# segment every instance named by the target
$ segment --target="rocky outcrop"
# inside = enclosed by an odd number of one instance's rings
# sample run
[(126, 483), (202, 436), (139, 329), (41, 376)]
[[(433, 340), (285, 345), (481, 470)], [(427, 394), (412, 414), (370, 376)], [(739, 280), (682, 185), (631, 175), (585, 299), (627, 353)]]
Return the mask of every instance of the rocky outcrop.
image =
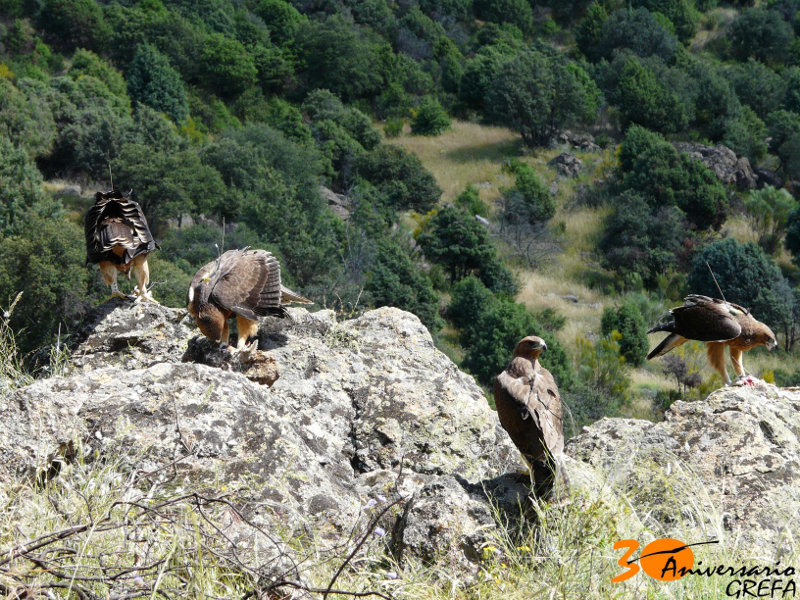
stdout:
[(320, 194), (334, 214), (335, 214), (344, 221), (347, 221), (351, 215), (351, 204), (345, 195), (338, 194), (324, 186), (319, 186)]
[[(568, 442), (567, 451), (572, 457), (592, 466), (606, 484), (629, 500), (640, 515), (646, 515), (667, 530), (679, 523), (696, 532), (697, 542), (709, 539), (737, 539), (739, 547), (753, 555), (780, 557), (785, 548), (785, 541), (796, 534), (800, 508), (800, 390), (779, 388), (765, 383), (755, 387), (727, 387), (713, 393), (703, 402), (675, 402), (667, 412), (665, 421), (657, 424), (637, 419), (602, 419)], [(583, 470), (581, 463), (572, 463), (572, 469)]]
[(553, 141), (557, 145), (564, 145), (582, 150), (586, 152), (599, 152), (600, 148), (595, 142), (594, 137), (588, 133), (579, 133), (568, 130), (563, 130), (556, 135)]
[(563, 152), (548, 162), (548, 165), (554, 167), (560, 175), (571, 178), (579, 175), (583, 168), (583, 164), (581, 160), (577, 158), (574, 154), (567, 152)]
[(680, 152), (685, 152), (692, 158), (700, 161), (715, 174), (720, 181), (727, 185), (734, 185), (740, 190), (755, 189), (758, 179), (746, 157), (738, 158), (732, 150), (724, 145), (708, 146), (702, 144), (689, 142), (674, 143), (675, 148)]
[(499, 492), (512, 512), (526, 504), (526, 481), (513, 474), (520, 469), (518, 455), (477, 384), (434, 347), (430, 334), (414, 315), (387, 307), (371, 311), (354, 320), (338, 323), (332, 312), (290, 309), (291, 319), (264, 319), (259, 334), (261, 366), (273, 368), (271, 381), (258, 382), (239, 358), (232, 359), (198, 334), (185, 310), (113, 301), (98, 308), (79, 333), (83, 340), (75, 352), (75, 370), (66, 376), (41, 380), (0, 397), (0, 478), (12, 473), (51, 476), (59, 462), (75, 455), (121, 457), (125, 468), (151, 471), (173, 463), (188, 486), (228, 490), (256, 523), (283, 533), (313, 531), (334, 540), (349, 535), (370, 500), (400, 501), (384, 522), (397, 555), (431, 556), (451, 551), (461, 561), (478, 550), (482, 534), (495, 525), (488, 497)]
[[(62, 461), (114, 460), (123, 471), (151, 473), (168, 468), (184, 490), (225, 491), (250, 520), (286, 541), (301, 532), (334, 547), (383, 507), (398, 502), (380, 518), (386, 548), (400, 561), (447, 557), (448, 564), (474, 570), (484, 543), (496, 527), (496, 517), (516, 519), (531, 506), (517, 453), (476, 383), (433, 346), (431, 336), (414, 315), (391, 308), (376, 309), (350, 321), (338, 322), (332, 312), (290, 309), (291, 319), (264, 319), (259, 330), (260, 352), (232, 357), (199, 335), (185, 310), (114, 300), (98, 308), (81, 328), (72, 371), (0, 395), (0, 479), (20, 475), (45, 479), (57, 476)], [(575, 498), (591, 498), (585, 503), (630, 507), (647, 529), (673, 535), (689, 526), (693, 540), (734, 539), (749, 552), (778, 556), (785, 536), (795, 535), (800, 503), (800, 391), (764, 385), (754, 388), (724, 388), (700, 402), (675, 402), (659, 424), (633, 419), (602, 419), (567, 444), (566, 468)], [(548, 510), (556, 510), (571, 499), (561, 499)]]

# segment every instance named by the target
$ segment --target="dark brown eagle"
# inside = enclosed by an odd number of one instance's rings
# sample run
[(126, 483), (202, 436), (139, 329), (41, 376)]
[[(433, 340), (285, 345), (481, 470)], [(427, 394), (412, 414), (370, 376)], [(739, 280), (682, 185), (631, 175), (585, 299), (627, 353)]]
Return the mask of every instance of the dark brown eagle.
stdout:
[(535, 495), (545, 497), (551, 492), (556, 476), (563, 478), (562, 456), (564, 447), (562, 412), (562, 406), (559, 391), (552, 374), (538, 363), (538, 357), (548, 348), (543, 339), (536, 336), (529, 336), (522, 339), (516, 347), (512, 360), (503, 372), (496, 377), (494, 384), (494, 398), (500, 422), (520, 451), (529, 468)]
[(147, 260), (148, 254), (158, 247), (150, 231), (145, 217), (138, 203), (126, 197), (117, 189), (105, 193), (97, 192), (95, 196), (95, 202), (87, 213), (84, 221), (87, 253), (87, 263), (98, 263), (104, 282), (111, 286), (112, 296), (128, 298), (118, 290), (117, 280), (118, 270), (130, 277), (132, 269), (136, 277), (137, 285), (134, 291), (137, 302), (143, 299), (153, 300), (147, 288), (149, 281), (149, 271)]
[(203, 266), (195, 275), (188, 290), (187, 301), (188, 310), (195, 319), (200, 330), (206, 337), (227, 345), (229, 336), (228, 318), (236, 314), (238, 335), (237, 350), (244, 350), (247, 339), (257, 335), (259, 317), (270, 315), (281, 317), (288, 316), (284, 305), (293, 302), (313, 304), (310, 300), (290, 290), (281, 284), (280, 264), (272, 254), (266, 250), (245, 248), (226, 252), (217, 259)]
[(733, 303), (701, 295), (692, 294), (686, 297), (683, 305), (670, 310), (671, 320), (650, 329), (648, 334), (666, 330), (670, 334), (646, 356), (648, 360), (662, 355), (690, 340), (706, 341), (708, 362), (719, 372), (726, 384), (731, 382), (725, 366), (724, 346), (728, 346), (730, 350), (730, 358), (737, 376), (742, 377), (746, 375), (742, 362), (742, 353), (760, 345), (766, 346), (770, 350), (777, 346), (775, 335), (768, 326), (754, 318), (748, 309)]

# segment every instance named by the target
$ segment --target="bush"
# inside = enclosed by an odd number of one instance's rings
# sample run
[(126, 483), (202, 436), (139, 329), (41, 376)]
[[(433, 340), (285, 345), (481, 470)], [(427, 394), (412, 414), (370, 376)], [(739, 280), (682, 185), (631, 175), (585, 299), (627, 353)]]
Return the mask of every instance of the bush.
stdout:
[(503, 207), (502, 218), (505, 224), (513, 225), (522, 223), (533, 224), (544, 222), (552, 218), (556, 210), (555, 203), (549, 190), (536, 174), (534, 168), (525, 163), (517, 163), (512, 169), (516, 177), (516, 184), (514, 188), (502, 190), (503, 196)]
[(501, 64), (489, 86), (484, 105), (488, 118), (495, 122), (509, 127), (519, 132), (525, 144), (530, 146), (546, 144), (559, 129), (578, 122), (593, 120), (599, 101), (599, 92), (594, 82), (579, 65), (565, 61), (560, 55), (551, 56), (535, 51), (521, 51), (509, 60)]
[(719, 229), (727, 217), (728, 199), (724, 188), (714, 174), (699, 161), (692, 160), (686, 153), (679, 154), (672, 145), (660, 135), (635, 125), (628, 129), (619, 150), (619, 175), (621, 189), (641, 193), (654, 210), (666, 206), (674, 206), (680, 209), (693, 227), (702, 230), (711, 228)]
[(753, 243), (742, 244), (732, 238), (712, 242), (694, 255), (688, 279), (689, 288), (695, 293), (719, 298), (719, 292), (710, 274), (706, 262), (710, 266), (726, 299), (749, 308), (756, 318), (777, 329), (783, 327), (786, 322), (790, 321), (793, 302), (790, 290), (778, 266), (760, 247)]
[(438, 295), (433, 288), (429, 277), (418, 265), (414, 263), (406, 250), (399, 243), (384, 238), (377, 243), (374, 261), (369, 270), (364, 289), (372, 295), (374, 306), (392, 306), (415, 313), (433, 334), (441, 328), (442, 322), (438, 314)]
[(148, 44), (138, 46), (127, 72), (128, 84), (131, 99), (149, 106), (156, 110), (166, 113), (175, 123), (182, 123), (189, 115), (186, 89), (179, 73), (171, 67), (169, 60), (154, 47)]
[(473, 215), (479, 215), (483, 217), (488, 217), (489, 213), (489, 207), (485, 202), (480, 199), (480, 193), (477, 187), (472, 184), (468, 184), (464, 191), (455, 199), (455, 205), (460, 208)]
[(411, 208), (419, 212), (426, 212), (437, 203), (442, 192), (432, 174), (425, 169), (417, 156), (398, 146), (380, 145), (370, 152), (358, 157), (356, 161), (356, 173), (376, 186), (386, 197), (390, 205), (397, 210)]
[(411, 130), (414, 135), (422, 135), (435, 136), (450, 128), (451, 121), (449, 116), (445, 110), (438, 101), (433, 98), (426, 97), (421, 103), (414, 117), (411, 122)]
[(760, 190), (752, 190), (745, 200), (745, 207), (759, 236), (759, 244), (768, 254), (773, 254), (779, 249), (780, 241), (789, 224), (789, 218), (798, 208), (798, 204), (791, 194), (784, 189), (777, 189), (768, 185)]
[(728, 32), (731, 54), (739, 60), (754, 58), (766, 63), (784, 62), (786, 53), (794, 36), (791, 26), (787, 23), (777, 11), (769, 10), (760, 7), (746, 9), (736, 17), (729, 27)]
[(647, 325), (637, 302), (625, 300), (622, 304), (615, 308), (608, 307), (604, 310), (601, 321), (602, 334), (608, 338), (615, 331), (622, 335), (618, 340), (620, 353), (631, 366), (639, 366), (643, 363), (648, 351)]
[(539, 335), (547, 342), (548, 350), (540, 359), (541, 363), (551, 371), (561, 390), (567, 390), (574, 384), (574, 372), (564, 349), (554, 337), (544, 332), (542, 327), (524, 307), (506, 296), (495, 296), (476, 278), (471, 276), (464, 279), (453, 287), (452, 300), (447, 316), (460, 328), (459, 339), (466, 352), (463, 365), (473, 373), (483, 385), (490, 386), (493, 380), (507, 365), (519, 340), (528, 335)]

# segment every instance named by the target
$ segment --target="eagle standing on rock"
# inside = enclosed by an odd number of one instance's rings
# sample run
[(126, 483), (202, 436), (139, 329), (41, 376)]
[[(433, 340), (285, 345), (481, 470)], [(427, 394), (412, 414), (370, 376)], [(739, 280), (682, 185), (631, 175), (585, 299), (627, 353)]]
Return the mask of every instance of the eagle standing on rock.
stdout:
[(269, 251), (244, 249), (226, 251), (217, 259), (203, 266), (195, 275), (188, 290), (187, 307), (204, 336), (227, 345), (229, 336), (228, 318), (236, 314), (238, 335), (237, 350), (245, 349), (247, 339), (258, 335), (258, 317), (269, 315), (287, 317), (284, 305), (293, 302), (313, 304), (310, 300), (290, 290), (281, 284), (280, 263)]
[(520, 451), (529, 468), (534, 491), (537, 497), (546, 497), (551, 492), (556, 476), (564, 478), (562, 460), (564, 446), (562, 412), (562, 406), (559, 391), (552, 374), (538, 363), (538, 358), (547, 348), (545, 341), (536, 335), (523, 338), (517, 345), (512, 360), (503, 372), (496, 377), (494, 384), (494, 398), (500, 422)]
[(765, 346), (770, 350), (777, 346), (775, 335), (768, 326), (754, 318), (746, 308), (726, 301), (706, 296), (693, 294), (686, 297), (682, 306), (674, 308), (669, 311), (672, 318), (669, 322), (654, 327), (647, 332), (668, 331), (669, 335), (646, 356), (648, 360), (662, 355), (690, 340), (706, 341), (708, 362), (719, 372), (726, 384), (731, 382), (725, 366), (724, 347), (729, 346), (731, 362), (738, 377), (746, 377), (742, 362), (742, 353), (759, 345)]
[(118, 270), (127, 274), (129, 279), (133, 269), (138, 284), (134, 291), (137, 303), (143, 299), (153, 300), (147, 287), (149, 280), (149, 271), (147, 260), (148, 254), (158, 247), (150, 231), (145, 217), (138, 203), (122, 195), (120, 191), (114, 189), (106, 193), (96, 192), (95, 202), (86, 215), (84, 223), (87, 252), (87, 263), (98, 263), (104, 282), (110, 286), (113, 297), (129, 298), (120, 292), (117, 283)]

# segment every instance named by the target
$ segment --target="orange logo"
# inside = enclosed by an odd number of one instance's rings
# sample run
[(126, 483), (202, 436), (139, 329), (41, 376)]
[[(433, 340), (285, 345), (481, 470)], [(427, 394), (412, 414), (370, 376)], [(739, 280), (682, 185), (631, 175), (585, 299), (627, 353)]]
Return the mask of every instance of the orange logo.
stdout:
[(674, 581), (684, 576), (694, 566), (694, 555), (690, 546), (702, 544), (717, 543), (717, 541), (688, 544), (673, 538), (661, 538), (651, 542), (643, 548), (638, 559), (630, 559), (639, 547), (637, 540), (629, 539), (617, 541), (612, 548), (616, 550), (626, 548), (628, 549), (618, 561), (619, 565), (627, 570), (611, 579), (612, 582), (620, 582), (629, 579), (642, 570), (652, 578), (664, 581)]

